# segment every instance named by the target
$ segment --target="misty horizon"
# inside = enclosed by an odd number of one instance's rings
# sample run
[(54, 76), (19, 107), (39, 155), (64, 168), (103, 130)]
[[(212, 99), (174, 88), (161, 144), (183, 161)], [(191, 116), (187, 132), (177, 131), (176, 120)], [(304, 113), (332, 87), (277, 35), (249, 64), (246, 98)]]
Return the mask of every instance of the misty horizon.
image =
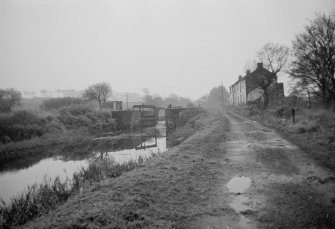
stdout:
[[(104, 1), (92, 2), (87, 0), (83, 1), (40, 1), (36, 0), (26, 1), (1, 1), (0, 6), (0, 84), (5, 88), (14, 88), (20, 91), (63, 90), (84, 90), (90, 85), (100, 82), (109, 82), (113, 91), (141, 93), (144, 88), (148, 88), (152, 94), (158, 94), (165, 98), (171, 93), (194, 100), (208, 93), (211, 88), (222, 84), (227, 88), (237, 81), (238, 75), (244, 75), (246, 63), (255, 57), (257, 51), (267, 42), (281, 43), (290, 47), (292, 39), (303, 30), (309, 19), (313, 19), (317, 13), (330, 13), (335, 2), (331, 0), (287, 1), (289, 0), (271, 1), (260, 0), (254, 1), (165, 1)], [(284, 82), (286, 94), (288, 90), (288, 76), (284, 74), (278, 76), (280, 82)]]

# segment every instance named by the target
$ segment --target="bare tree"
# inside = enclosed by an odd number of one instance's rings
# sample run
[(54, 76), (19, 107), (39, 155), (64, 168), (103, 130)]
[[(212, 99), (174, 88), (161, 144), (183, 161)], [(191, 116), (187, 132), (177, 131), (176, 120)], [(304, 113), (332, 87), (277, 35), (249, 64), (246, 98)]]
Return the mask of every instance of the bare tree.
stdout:
[(328, 108), (332, 103), (335, 109), (335, 16), (317, 15), (316, 19), (309, 25), (305, 27), (305, 31), (297, 36), (293, 44), (295, 59), (293, 62), (292, 69), (290, 73), (292, 77), (301, 81), (310, 86), (310, 88), (314, 89), (314, 93), (322, 99), (324, 106)]
[(262, 77), (258, 77), (255, 79), (257, 83), (264, 93), (264, 98), (263, 109), (267, 108), (269, 101), (269, 94), (268, 89), (272, 84), (279, 72), (287, 71), (289, 63), (290, 51), (289, 47), (279, 44), (271, 43), (267, 43), (256, 53), (257, 59), (249, 59), (245, 65), (245, 69), (250, 70), (251, 66), (255, 66), (256, 62), (262, 63), (265, 68), (273, 74), (273, 77), (270, 79)]
[(268, 70), (276, 75), (281, 71), (285, 71), (288, 66), (288, 63), (290, 51), (289, 47), (284, 46), (284, 45), (272, 43), (267, 43), (257, 52), (257, 56), (258, 62), (262, 62), (264, 67)]
[(256, 65), (257, 67), (257, 63), (258, 61), (254, 58), (249, 58), (245, 63), (243, 68), (244, 72), (252, 71), (255, 67)]
[(107, 101), (107, 98), (111, 96), (112, 90), (110, 85), (106, 82), (101, 82), (103, 83), (98, 83), (90, 86), (86, 89), (83, 95), (86, 98), (90, 100), (97, 100), (99, 104), (100, 110), (103, 104)]
[(12, 88), (11, 88), (3, 90), (4, 89), (0, 89), (0, 109), (1, 111), (10, 112), (15, 105), (19, 105), (21, 102), (22, 97), (20, 92)]
[(310, 108), (312, 107), (311, 96), (312, 93), (313, 95), (314, 88), (312, 88), (310, 84), (306, 81), (302, 79), (300, 79), (295, 82), (294, 81), (292, 86), (291, 84), (291, 94), (297, 97), (298, 101), (298, 109), (299, 107), (299, 100), (302, 98), (306, 98), (307, 96), (309, 107)]

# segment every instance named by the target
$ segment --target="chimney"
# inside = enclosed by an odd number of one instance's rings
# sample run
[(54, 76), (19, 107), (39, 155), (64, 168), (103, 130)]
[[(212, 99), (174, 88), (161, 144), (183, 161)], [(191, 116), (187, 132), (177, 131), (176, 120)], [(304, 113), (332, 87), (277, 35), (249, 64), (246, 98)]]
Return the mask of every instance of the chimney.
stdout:
[(257, 68), (263, 68), (263, 63), (257, 63)]
[(238, 80), (240, 81), (242, 78), (241, 74), (240, 76), (239, 74)]
[(250, 70), (248, 70), (250, 69), (246, 70), (246, 75), (249, 75), (250, 74)]

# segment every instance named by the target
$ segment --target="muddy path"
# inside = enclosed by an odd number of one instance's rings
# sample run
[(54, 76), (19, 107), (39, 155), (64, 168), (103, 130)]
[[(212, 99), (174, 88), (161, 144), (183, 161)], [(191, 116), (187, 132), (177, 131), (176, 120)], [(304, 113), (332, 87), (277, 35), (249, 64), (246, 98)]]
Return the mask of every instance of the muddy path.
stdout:
[(228, 203), (229, 209), (233, 209), (233, 213), (226, 211), (219, 215), (204, 215), (192, 223), (192, 228), (335, 228), (335, 180), (332, 172), (320, 167), (295, 145), (286, 140), (273, 130), (265, 127), (256, 122), (240, 116), (231, 112), (222, 112), (222, 115), (228, 119), (230, 127), (230, 132), (227, 141), (222, 142), (221, 147), (226, 151), (222, 164), (226, 172), (221, 181), (221, 187), (212, 200), (211, 205), (224, 205)]
[(229, 112), (211, 111), (209, 115), (201, 120), (202, 126), (198, 132), (180, 145), (147, 161), (143, 166), (117, 178), (103, 181), (90, 190), (84, 191), (54, 211), (24, 226), (30, 228), (335, 228), (335, 184), (332, 173), (318, 166), (297, 147), (284, 139), (272, 129), (266, 128), (258, 123)]

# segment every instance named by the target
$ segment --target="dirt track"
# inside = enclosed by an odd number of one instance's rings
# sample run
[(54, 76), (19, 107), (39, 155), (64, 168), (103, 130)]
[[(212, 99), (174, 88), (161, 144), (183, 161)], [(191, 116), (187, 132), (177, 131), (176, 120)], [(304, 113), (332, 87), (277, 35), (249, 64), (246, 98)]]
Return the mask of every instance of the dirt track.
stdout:
[[(232, 113), (223, 113), (228, 118), (231, 128), (228, 141), (222, 142), (221, 146), (226, 153), (222, 164), (226, 172), (222, 180), (222, 188), (213, 200), (212, 204), (218, 204), (220, 198), (223, 204), (227, 203), (234, 210), (234, 214), (225, 214), (214, 216), (203, 216), (193, 223), (194, 228), (335, 228), (335, 181), (332, 173), (318, 166), (297, 147), (283, 138), (273, 130), (264, 127), (258, 123)], [(227, 186), (230, 178), (242, 176), (241, 192), (231, 192)], [(250, 177), (250, 187), (243, 190), (243, 184), (248, 183)]]
[(335, 182), (331, 172), (319, 167), (294, 145), (285, 140), (273, 130), (266, 128), (255, 122), (233, 114), (215, 111), (203, 121), (205, 125), (200, 131), (179, 146), (151, 159), (142, 167), (115, 179), (105, 181), (94, 188), (79, 195), (48, 215), (42, 217), (27, 225), (32, 228), (52, 227), (57, 228), (71, 227), (94, 228), (100, 227), (113, 228), (166, 228), (335, 228)]

